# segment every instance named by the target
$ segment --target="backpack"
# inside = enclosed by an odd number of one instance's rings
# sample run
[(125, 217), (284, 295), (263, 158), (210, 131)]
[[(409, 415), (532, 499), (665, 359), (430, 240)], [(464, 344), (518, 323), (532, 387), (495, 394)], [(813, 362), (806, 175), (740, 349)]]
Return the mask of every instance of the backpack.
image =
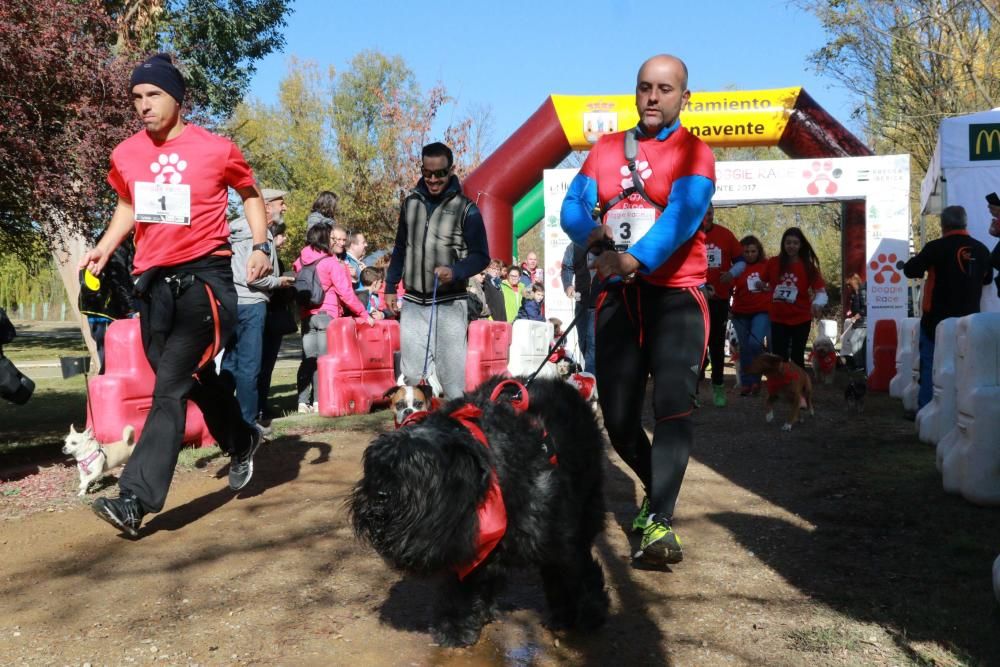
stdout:
[(302, 307), (307, 308), (322, 305), (325, 298), (325, 293), (317, 273), (318, 264), (325, 258), (321, 258), (311, 263), (304, 265), (296, 275), (293, 285), (297, 303)]

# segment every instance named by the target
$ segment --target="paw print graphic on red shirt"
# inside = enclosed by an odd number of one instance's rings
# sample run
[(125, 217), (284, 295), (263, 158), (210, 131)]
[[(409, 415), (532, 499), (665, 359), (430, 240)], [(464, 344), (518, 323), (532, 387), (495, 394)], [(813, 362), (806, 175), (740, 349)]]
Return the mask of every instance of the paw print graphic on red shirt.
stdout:
[(160, 154), (157, 159), (150, 166), (150, 171), (155, 174), (154, 183), (161, 184), (168, 182), (174, 185), (181, 183), (182, 179), (182, 172), (186, 170), (187, 166), (187, 162), (179, 157), (175, 152), (171, 154)]
[(892, 253), (888, 254), (879, 254), (878, 256), (869, 263), (870, 269), (876, 272), (873, 279), (876, 284), (883, 284), (887, 282), (894, 284), (901, 282), (902, 277), (896, 268), (897, 258), (896, 254)]
[(839, 178), (843, 172), (839, 169), (834, 169), (832, 160), (814, 160), (811, 165), (811, 168), (803, 171), (803, 178), (810, 181), (806, 187), (806, 192), (811, 195), (816, 195), (821, 194), (820, 186), (825, 183), (825, 187), (822, 194), (833, 195), (838, 191), (838, 186), (835, 180)]
[[(648, 161), (640, 161), (636, 163), (636, 170), (640, 178), (640, 182), (644, 183), (653, 173), (649, 165)], [(621, 185), (622, 189), (627, 189), (634, 186), (630, 171), (627, 165), (623, 165), (620, 169), (620, 173), (622, 176)]]

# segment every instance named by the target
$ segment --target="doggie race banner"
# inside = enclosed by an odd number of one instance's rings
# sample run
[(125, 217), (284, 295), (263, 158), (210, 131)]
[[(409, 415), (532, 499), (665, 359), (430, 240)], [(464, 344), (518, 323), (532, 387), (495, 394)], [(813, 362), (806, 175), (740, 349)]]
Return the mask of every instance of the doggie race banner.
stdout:
[[(909, 155), (882, 156), (793, 160), (722, 162), (716, 164), (717, 185), (713, 202), (718, 206), (745, 204), (808, 203), (856, 200), (866, 200), (866, 265), (868, 304), (868, 369), (871, 369), (872, 336), (875, 322), (880, 319), (901, 320), (907, 316), (908, 283), (896, 265), (897, 261), (908, 259), (910, 242)], [(544, 171), (546, 300), (547, 317), (559, 317), (566, 325), (573, 318), (573, 304), (564, 294), (559, 276), (563, 253), (569, 241), (559, 226), (559, 211), (569, 183), (576, 174), (575, 168)]]

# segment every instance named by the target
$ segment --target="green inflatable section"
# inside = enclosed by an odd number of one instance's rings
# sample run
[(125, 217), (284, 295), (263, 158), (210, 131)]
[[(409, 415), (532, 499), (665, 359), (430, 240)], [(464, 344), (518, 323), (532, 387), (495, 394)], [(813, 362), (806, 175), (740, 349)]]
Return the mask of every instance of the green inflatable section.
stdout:
[(544, 190), (543, 183), (539, 182), (530, 192), (514, 205), (512, 218), (513, 224), (513, 247), (515, 259), (517, 254), (517, 240), (528, 232), (544, 218)]

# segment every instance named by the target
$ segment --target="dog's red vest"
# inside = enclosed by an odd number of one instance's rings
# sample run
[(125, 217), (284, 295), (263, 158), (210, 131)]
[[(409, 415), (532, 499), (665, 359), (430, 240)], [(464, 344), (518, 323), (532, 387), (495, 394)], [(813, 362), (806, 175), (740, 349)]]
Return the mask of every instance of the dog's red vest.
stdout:
[[(495, 470), (491, 470), (490, 486), (483, 500), (477, 508), (479, 531), (477, 536), (476, 553), (471, 561), (454, 568), (461, 581), (486, 559), (502, 538), (506, 531), (507, 517), (505, 506)], [(482, 414), (481, 410), (471, 403), (467, 403), (448, 415), (464, 426), (475, 439), (489, 449), (489, 444), (477, 421)], [(401, 426), (418, 423), (428, 416), (429, 412), (418, 412), (408, 416)]]
[[(766, 381), (767, 392), (771, 395), (773, 395), (792, 382), (796, 376), (796, 368), (784, 361), (779, 367), (780, 375), (776, 377), (768, 377)], [(780, 370), (784, 367), (783, 371)]]

